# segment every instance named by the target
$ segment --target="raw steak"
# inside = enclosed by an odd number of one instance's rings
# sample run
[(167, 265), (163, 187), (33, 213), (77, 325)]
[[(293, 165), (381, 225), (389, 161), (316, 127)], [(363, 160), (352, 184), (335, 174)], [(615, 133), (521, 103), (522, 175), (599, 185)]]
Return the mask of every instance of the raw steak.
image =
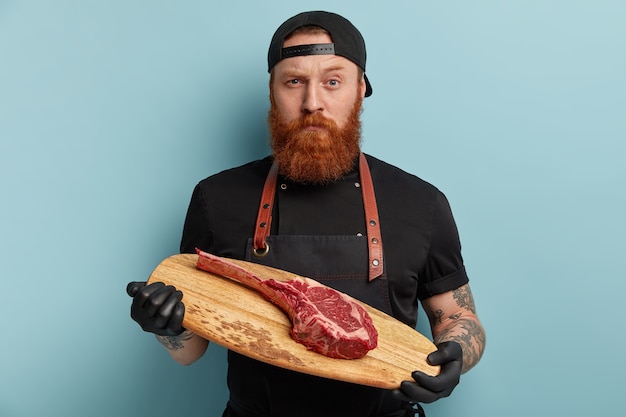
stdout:
[(279, 281), (272, 279), (265, 279), (225, 259), (197, 250), (198, 256), (197, 268), (236, 280), (260, 293), (287, 313), (292, 323), (291, 337), (315, 352), (334, 358), (354, 359), (363, 357), (367, 352), (377, 346), (378, 334), (367, 311), (350, 296), (325, 286), (314, 280), (302, 277), (298, 277), (287, 281)]

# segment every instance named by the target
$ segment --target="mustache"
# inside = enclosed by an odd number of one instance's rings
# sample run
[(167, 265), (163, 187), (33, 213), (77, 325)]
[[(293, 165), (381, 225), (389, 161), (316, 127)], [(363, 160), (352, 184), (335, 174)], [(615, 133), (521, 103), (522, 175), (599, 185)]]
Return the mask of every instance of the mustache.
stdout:
[(322, 128), (329, 130), (334, 130), (338, 129), (337, 124), (332, 120), (325, 117), (319, 113), (309, 113), (295, 120), (290, 123), (289, 129), (299, 130), (305, 128), (309, 126), (314, 126)]

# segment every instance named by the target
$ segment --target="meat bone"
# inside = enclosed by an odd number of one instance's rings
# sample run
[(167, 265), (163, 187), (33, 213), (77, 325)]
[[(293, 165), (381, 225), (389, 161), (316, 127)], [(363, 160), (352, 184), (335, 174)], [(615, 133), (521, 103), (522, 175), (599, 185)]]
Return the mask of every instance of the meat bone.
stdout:
[(368, 313), (357, 300), (343, 293), (323, 285), (316, 281), (305, 277), (297, 277), (284, 281), (278, 281), (274, 279), (265, 279), (254, 273), (221, 257), (197, 250), (199, 256), (197, 265), (199, 269), (234, 279), (256, 290), (278, 306), (288, 315), (293, 325), (291, 335), (294, 340), (304, 345), (309, 349), (329, 357), (345, 359), (359, 359), (377, 346), (378, 334)]

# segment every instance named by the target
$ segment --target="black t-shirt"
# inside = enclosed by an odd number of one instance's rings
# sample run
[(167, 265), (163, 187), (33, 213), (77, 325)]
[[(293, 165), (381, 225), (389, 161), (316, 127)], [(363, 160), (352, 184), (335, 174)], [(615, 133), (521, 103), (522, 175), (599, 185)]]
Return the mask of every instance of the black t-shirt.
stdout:
[[(423, 299), (458, 288), (468, 282), (461, 254), (461, 247), (456, 226), (447, 199), (439, 190), (430, 184), (389, 164), (367, 155), (373, 181), (379, 214), (383, 248), (393, 316), (413, 327), (417, 324), (417, 299)], [(195, 247), (220, 256), (244, 259), (247, 241), (254, 235), (256, 217), (264, 183), (271, 164), (270, 157), (212, 175), (195, 186), (188, 210), (180, 248), (182, 253), (195, 253)], [(336, 182), (321, 186), (295, 184), (279, 176), (274, 206), (271, 235), (346, 235), (365, 234), (365, 220), (358, 168)]]

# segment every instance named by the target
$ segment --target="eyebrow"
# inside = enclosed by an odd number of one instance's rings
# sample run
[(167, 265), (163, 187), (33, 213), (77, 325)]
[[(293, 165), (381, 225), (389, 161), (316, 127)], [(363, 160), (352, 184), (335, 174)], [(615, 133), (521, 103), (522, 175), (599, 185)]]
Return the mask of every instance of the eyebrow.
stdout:
[[(300, 77), (304, 75), (305, 75), (305, 71), (301, 70), (298, 68), (290, 68), (286, 70), (285, 71), (283, 75), (287, 77)], [(322, 71), (325, 73), (337, 71), (341, 71), (346, 70), (346, 66), (342, 65), (334, 65), (327, 68), (323, 68)]]
[(339, 71), (344, 70), (347, 68), (343, 65), (336, 65), (329, 67), (323, 70), (326, 72)]

